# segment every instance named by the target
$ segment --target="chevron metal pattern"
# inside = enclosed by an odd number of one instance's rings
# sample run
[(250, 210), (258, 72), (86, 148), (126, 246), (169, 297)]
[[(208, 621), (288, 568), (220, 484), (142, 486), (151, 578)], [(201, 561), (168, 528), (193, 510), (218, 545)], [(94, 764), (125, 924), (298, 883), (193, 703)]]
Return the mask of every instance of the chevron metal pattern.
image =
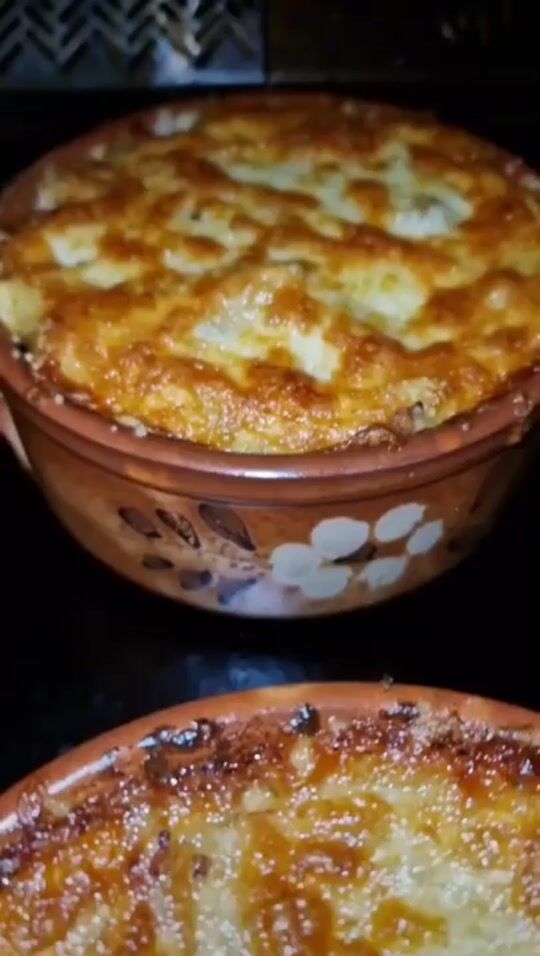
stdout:
[(143, 86), (214, 82), (252, 82), (262, 79), (262, 0), (0, 0), (0, 89), (23, 86), (93, 87), (139, 83)]

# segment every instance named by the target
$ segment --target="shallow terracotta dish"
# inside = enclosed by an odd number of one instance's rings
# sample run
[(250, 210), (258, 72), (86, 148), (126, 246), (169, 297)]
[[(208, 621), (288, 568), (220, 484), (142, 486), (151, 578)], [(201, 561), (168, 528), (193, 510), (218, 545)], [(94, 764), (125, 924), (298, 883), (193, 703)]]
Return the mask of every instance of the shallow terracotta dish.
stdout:
[[(521, 439), (535, 419), (540, 395), (540, 373), (531, 368), (510, 382), (504, 393), (442, 424), (410, 435), (403, 441), (298, 454), (244, 454), (212, 449), (187, 441), (115, 426), (103, 416), (67, 400), (35, 378), (5, 337), (0, 342), (0, 381), (9, 412), (4, 409), (5, 430), (27, 459), (49, 503), (62, 522), (85, 547), (118, 572), (146, 588), (206, 609), (256, 616), (313, 616), (363, 607), (416, 588), (457, 563), (490, 526), (525, 458)], [(27, 215), (44, 167), (43, 162), (18, 179), (0, 199), (0, 225), (6, 229)], [(58, 167), (141, 126), (155, 123), (156, 111), (105, 128), (53, 154)]]
[(494, 951), (504, 956), (532, 956), (540, 944), (538, 853), (540, 849), (540, 720), (531, 712), (480, 698), (416, 687), (366, 684), (322, 684), (273, 688), (189, 703), (134, 722), (69, 753), (12, 789), (0, 799), (0, 953), (70, 952), (111, 954), (125, 952), (284, 956), (289, 953), (376, 956), (417, 952), (458, 956)]

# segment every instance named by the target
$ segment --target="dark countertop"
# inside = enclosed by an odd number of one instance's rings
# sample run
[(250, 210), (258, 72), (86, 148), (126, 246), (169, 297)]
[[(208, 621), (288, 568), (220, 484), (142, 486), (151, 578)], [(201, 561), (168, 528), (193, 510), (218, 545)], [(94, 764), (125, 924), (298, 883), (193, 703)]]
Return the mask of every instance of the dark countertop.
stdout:
[[(3, 556), (0, 580), (1, 677), (0, 692), (0, 790), (53, 756), (104, 730), (155, 709), (207, 694), (291, 681), (392, 678), (396, 680), (445, 686), (492, 696), (540, 708), (540, 687), (533, 659), (538, 643), (536, 627), (537, 595), (540, 587), (538, 537), (540, 502), (536, 486), (537, 466), (532, 470), (491, 536), (461, 567), (425, 589), (380, 608), (331, 619), (286, 622), (250, 621), (209, 615), (147, 594), (112, 575), (71, 541), (48, 510), (33, 482), (21, 473), (6, 445), (0, 441), (0, 534)], [(33, 99), (0, 101), (0, 118), (10, 115), (9, 148), (0, 172), (4, 177), (54, 142), (67, 137), (108, 112), (98, 99), (85, 123), (77, 109), (64, 107), (61, 124), (57, 113), (37, 108)], [(502, 114), (480, 109), (473, 94), (443, 113), (491, 136), (538, 163), (540, 159), (536, 97), (498, 100)], [(410, 102), (427, 101), (426, 91)], [(115, 100), (109, 112), (123, 112)]]

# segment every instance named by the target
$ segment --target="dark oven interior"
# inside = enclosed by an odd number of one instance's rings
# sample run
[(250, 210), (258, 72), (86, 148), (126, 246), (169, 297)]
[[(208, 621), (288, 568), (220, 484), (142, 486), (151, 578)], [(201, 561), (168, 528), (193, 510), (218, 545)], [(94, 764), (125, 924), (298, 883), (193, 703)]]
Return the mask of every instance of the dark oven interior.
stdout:
[(332, 0), (151, 0), (10, 0), (0, 5), (0, 107), (3, 141), (1, 174), (4, 178), (45, 149), (108, 117), (157, 101), (195, 91), (251, 86), (335, 86), (358, 89), (364, 97), (423, 106), (505, 143), (535, 160), (536, 138), (534, 134), (540, 78), (537, 54), (540, 7), (532, 0)]

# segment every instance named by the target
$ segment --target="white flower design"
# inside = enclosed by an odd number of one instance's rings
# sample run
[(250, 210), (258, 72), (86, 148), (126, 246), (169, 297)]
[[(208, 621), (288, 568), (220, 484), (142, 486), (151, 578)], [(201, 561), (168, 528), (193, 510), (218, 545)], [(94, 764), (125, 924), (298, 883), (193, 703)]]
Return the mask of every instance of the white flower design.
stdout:
[(369, 539), (370, 528), (367, 522), (345, 517), (338, 517), (320, 521), (311, 532), (311, 542), (316, 552), (329, 560), (335, 560), (350, 556), (361, 548)]
[(410, 555), (423, 555), (430, 551), (443, 535), (444, 529), (444, 525), (442, 520), (435, 520), (426, 523), (417, 528), (407, 542), (407, 550)]
[(273, 572), (272, 576), (279, 583), (291, 586), (300, 586), (304, 580), (317, 570), (322, 562), (322, 557), (315, 552), (309, 545), (299, 543), (281, 544), (274, 549), (271, 558)]
[(365, 583), (371, 590), (374, 590), (392, 585), (400, 579), (406, 570), (408, 564), (408, 560), (407, 556), (398, 556), (394, 557), (386, 557), (374, 560), (366, 564), (359, 575), (358, 579), (361, 583)]
[[(279, 585), (298, 589), (307, 598), (313, 600), (327, 600), (343, 592), (353, 577), (353, 570), (347, 561), (366, 560), (355, 581), (373, 590), (390, 587), (403, 577), (412, 558), (427, 554), (444, 535), (444, 522), (439, 519), (422, 523), (427, 506), (414, 501), (389, 509), (376, 522), (372, 531), (368, 522), (344, 516), (323, 519), (311, 531), (309, 544), (298, 542), (285, 543), (277, 546), (270, 555), (271, 579)], [(376, 557), (370, 560), (365, 548), (371, 540), (384, 545), (399, 541), (407, 538), (404, 550), (399, 554)]]
[(407, 503), (393, 508), (389, 510), (378, 519), (375, 526), (375, 536), (378, 541), (382, 543), (392, 542), (407, 536), (412, 531), (414, 527), (420, 523), (426, 510), (426, 506), (416, 503)]
[(311, 545), (296, 543), (282, 544), (275, 548), (270, 557), (273, 579), (282, 585), (299, 588), (306, 597), (316, 600), (324, 600), (335, 596), (343, 591), (352, 575), (352, 569), (346, 565), (337, 565), (325, 563), (353, 556), (368, 541), (370, 528), (366, 522), (346, 517), (338, 517), (322, 520), (311, 531)]

